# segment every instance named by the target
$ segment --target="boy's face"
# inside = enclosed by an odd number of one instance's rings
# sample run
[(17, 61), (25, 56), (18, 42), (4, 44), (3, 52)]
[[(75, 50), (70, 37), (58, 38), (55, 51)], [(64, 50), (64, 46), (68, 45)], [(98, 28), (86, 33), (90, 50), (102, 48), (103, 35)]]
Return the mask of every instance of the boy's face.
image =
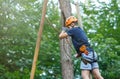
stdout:
[(68, 29), (73, 28), (70, 26), (68, 26)]
[(74, 27), (75, 25), (74, 21), (72, 24), (71, 22), (71, 27)]
[(67, 28), (70, 29), (75, 26), (75, 23), (71, 23), (68, 27), (67, 25)]
[(71, 26), (67, 26), (68, 30)]

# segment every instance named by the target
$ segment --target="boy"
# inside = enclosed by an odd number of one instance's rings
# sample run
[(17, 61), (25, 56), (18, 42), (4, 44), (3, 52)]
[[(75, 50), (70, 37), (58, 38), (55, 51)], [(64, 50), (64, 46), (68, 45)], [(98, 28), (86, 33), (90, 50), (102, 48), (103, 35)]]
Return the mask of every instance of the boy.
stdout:
[(76, 25), (78, 21), (76, 17), (72, 16), (71, 16), (67, 18), (65, 24), (66, 27), (70, 29), (68, 31), (64, 31), (64, 30), (60, 33), (59, 37), (60, 39), (67, 38), (69, 36), (71, 36), (73, 45), (75, 49), (77, 52), (76, 58), (80, 57), (80, 55), (82, 59), (80, 69), (81, 67), (82, 72), (81, 70), (82, 78), (85, 79), (91, 79), (89, 78), (90, 74), (90, 72), (91, 70), (95, 79), (102, 79), (104, 78), (100, 75), (99, 68), (98, 64), (96, 60), (97, 59), (97, 55), (90, 46), (89, 41), (88, 43), (88, 39), (85, 33), (81, 28), (76, 26)]

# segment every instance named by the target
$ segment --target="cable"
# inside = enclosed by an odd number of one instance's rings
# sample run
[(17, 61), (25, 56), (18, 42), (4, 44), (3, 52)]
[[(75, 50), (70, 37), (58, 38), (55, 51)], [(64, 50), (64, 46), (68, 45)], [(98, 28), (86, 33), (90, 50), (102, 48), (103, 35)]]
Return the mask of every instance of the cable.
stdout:
[[(52, 25), (52, 27), (56, 32), (60, 33), (60, 31), (58, 29), (54, 28), (54, 27), (50, 21), (47, 17), (45, 17), (48, 22), (51, 27)], [(68, 43), (69, 47), (70, 45), (71, 50), (75, 52), (75, 51), (71, 44), (70, 43), (70, 42), (67, 37), (65, 41)], [(66, 53), (66, 49), (64, 47), (64, 49)], [(68, 53), (67, 52), (67, 54), (68, 54)]]

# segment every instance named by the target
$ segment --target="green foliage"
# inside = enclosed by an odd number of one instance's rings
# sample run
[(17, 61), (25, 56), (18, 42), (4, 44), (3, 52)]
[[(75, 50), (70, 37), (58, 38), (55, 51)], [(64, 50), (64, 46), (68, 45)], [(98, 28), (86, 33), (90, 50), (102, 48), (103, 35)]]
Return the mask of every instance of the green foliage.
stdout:
[[(0, 0), (0, 31), (0, 79), (27, 79), (30, 77), (31, 67), (32, 64), (35, 47), (39, 25), (39, 21), (41, 17), (42, 6), (43, 0), (42, 1), (26, 0)], [(99, 56), (99, 63), (101, 71), (102, 74), (105, 79), (119, 79), (120, 71), (120, 61), (119, 63), (120, 57), (120, 39), (119, 41), (120, 33), (120, 8), (119, 4), (120, 5), (117, 1), (118, 0), (111, 0), (111, 2), (107, 4), (98, 0), (98, 3), (102, 5), (99, 7), (91, 2), (88, 7), (83, 4), (82, 3), (83, 13), (83, 22), (85, 30), (87, 33), (90, 42), (93, 47), (98, 54)], [(61, 73), (60, 56), (59, 42), (58, 35), (61, 27), (60, 24), (60, 14), (58, 4), (59, 3), (51, 1), (50, 0), (48, 4), (46, 17), (50, 20), (45, 19), (44, 32), (43, 30), (42, 40), (40, 48), (39, 57), (37, 63), (37, 67), (35, 77), (35, 79), (62, 79)], [(74, 59), (75, 77), (77, 78), (78, 75), (80, 75), (79, 62), (81, 60)]]
[[(89, 9), (88, 7), (84, 7), (84, 13), (88, 16), (85, 18), (83, 17), (85, 21), (84, 22), (85, 27), (86, 25), (85, 30), (88, 30), (89, 34), (88, 32), (88, 36), (90, 39), (90, 43), (91, 41), (92, 45), (97, 53), (98, 53), (99, 57), (99, 61), (100, 67), (102, 74), (105, 79), (111, 79), (109, 78), (115, 79), (119, 79), (120, 72), (119, 68), (120, 69), (119, 65), (120, 65), (119, 59), (120, 61), (120, 54), (119, 56), (120, 51), (119, 47), (120, 45), (119, 34), (120, 36), (119, 30), (120, 32), (119, 22), (120, 24), (120, 18), (117, 17), (120, 17), (120, 13), (119, 9), (120, 7), (117, 5), (120, 5), (120, 4), (117, 3), (117, 0), (111, 0), (111, 2), (107, 4), (107, 3), (102, 2), (98, 2), (102, 5), (99, 8), (94, 5), (90, 4), (92, 5), (89, 7), (93, 9)], [(89, 20), (86, 19), (89, 18)]]
[[(1, 70), (0, 75), (0, 79), (28, 79), (30, 76), (31, 67), (34, 53), (37, 35), (38, 30), (39, 26), (39, 22), (41, 15), (42, 5), (42, 1), (27, 0), (23, 1), (17, 0), (6, 0), (8, 1), (1, 0), (0, 12), (0, 18), (1, 16), (0, 23), (0, 47), (0, 70)], [(59, 20), (58, 7), (55, 7), (55, 3), (54, 5), (52, 1), (47, 5), (50, 6), (48, 9), (47, 15), (51, 22), (57, 25), (54, 27), (48, 23), (46, 19), (45, 22), (45, 27), (43, 33), (41, 45), (40, 50), (39, 58), (37, 64), (36, 74), (35, 77), (36, 79), (41, 78), (41, 79), (46, 78), (57, 78), (57, 77), (61, 78), (60, 68), (59, 45), (58, 32), (57, 32), (53, 29), (57, 27), (59, 28)], [(53, 10), (54, 7), (54, 12)]]

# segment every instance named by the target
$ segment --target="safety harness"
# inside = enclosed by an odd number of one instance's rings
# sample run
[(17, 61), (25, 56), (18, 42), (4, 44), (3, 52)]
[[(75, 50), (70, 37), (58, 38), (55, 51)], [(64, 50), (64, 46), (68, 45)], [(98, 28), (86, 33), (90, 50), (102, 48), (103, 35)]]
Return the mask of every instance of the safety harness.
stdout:
[[(94, 50), (92, 50), (93, 52), (93, 60), (91, 61), (85, 60), (87, 59), (81, 58), (81, 59), (85, 64), (90, 63), (90, 64), (94, 62), (97, 62), (97, 58), (96, 60)], [(87, 45), (86, 47), (86, 45), (82, 45), (79, 49), (81, 53), (83, 53), (87, 55), (88, 55)], [(91, 48), (90, 46), (89, 48)]]

